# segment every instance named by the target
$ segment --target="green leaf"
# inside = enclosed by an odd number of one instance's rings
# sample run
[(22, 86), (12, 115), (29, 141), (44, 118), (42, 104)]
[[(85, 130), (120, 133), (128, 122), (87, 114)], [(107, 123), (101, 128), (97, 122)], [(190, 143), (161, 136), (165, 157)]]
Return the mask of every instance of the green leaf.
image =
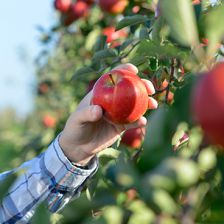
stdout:
[(120, 152), (120, 151), (117, 150), (112, 148), (108, 148), (104, 150), (99, 153), (98, 156), (101, 158), (102, 157), (117, 158), (119, 156)]
[(6, 194), (7, 194), (10, 187), (13, 183), (17, 177), (17, 174), (16, 173), (12, 173), (3, 180), (0, 185), (0, 200), (1, 202)]
[(148, 58), (139, 54), (140, 55), (135, 55), (135, 57), (134, 57), (130, 60), (130, 64), (131, 63), (138, 67), (139, 66), (142, 64), (146, 63), (147, 61), (148, 63)]
[(117, 30), (119, 30), (123, 28), (128, 26), (141, 24), (147, 22), (149, 19), (142, 15), (135, 15), (133, 16), (128, 16), (123, 19), (117, 24), (116, 29)]
[(106, 221), (107, 224), (114, 224), (114, 223), (118, 224), (122, 224), (123, 222), (122, 223), (123, 217), (123, 212), (121, 208), (114, 206), (106, 206), (103, 211), (103, 216), (105, 217)]
[(164, 23), (164, 18), (160, 16), (160, 17), (157, 18), (153, 24), (153, 28), (151, 34), (152, 39), (153, 41), (157, 41), (160, 42), (161, 38), (165, 39), (165, 35), (161, 35), (165, 33), (163, 32), (161, 32), (161, 31), (164, 26), (165, 22)]
[(149, 37), (148, 29), (145, 27), (144, 27), (140, 29), (139, 36), (140, 39), (148, 39)]
[(164, 134), (164, 130), (166, 115), (166, 111), (164, 107), (161, 107), (158, 109), (150, 115), (149, 120), (149, 125), (147, 126), (147, 130), (145, 138), (143, 145), (143, 148), (150, 148), (150, 150), (154, 150), (153, 149), (161, 146), (162, 144), (163, 146)]
[(165, 19), (170, 27), (172, 36), (180, 43), (186, 46), (191, 46), (189, 45), (196, 46), (198, 43), (198, 32), (196, 26), (196, 21), (194, 11), (190, 0), (180, 0), (172, 1), (172, 5), (170, 0), (162, 0), (164, 1), (160, 1), (161, 5), (162, 15)]
[(106, 41), (107, 37), (104, 35), (100, 35), (97, 40), (93, 48), (94, 51), (96, 52), (102, 50), (106, 47)]
[(77, 79), (79, 76), (93, 74), (91, 73), (96, 73), (96, 71), (90, 67), (84, 67), (82, 68), (81, 68), (75, 72), (74, 76), (73, 74), (73, 79)]
[(101, 32), (97, 29), (95, 29), (91, 31), (86, 38), (85, 47), (87, 50), (91, 51), (92, 49), (96, 50), (100, 50), (104, 48), (106, 45), (106, 37), (104, 36), (100, 36), (99, 38), (99, 32)]
[(108, 58), (115, 57), (117, 56), (117, 54), (116, 50), (112, 49), (103, 49), (105, 50), (101, 50), (95, 53), (93, 59), (95, 61), (97, 61)]
[(32, 219), (32, 224), (36, 224), (43, 223), (50, 224), (50, 213), (44, 204), (42, 204), (44, 203), (40, 204), (36, 210), (36, 211)]
[(126, 40), (121, 44), (119, 49), (121, 50), (119, 51), (123, 51), (124, 50), (132, 44), (133, 44), (134, 40), (133, 42), (133, 39), (128, 39)]
[(172, 119), (171, 112), (169, 111), (167, 106), (160, 106), (158, 109), (150, 113), (149, 116), (147, 128), (145, 138), (143, 145), (144, 150), (143, 151), (142, 155), (138, 163), (138, 167), (144, 172), (145, 172), (157, 166), (162, 160), (164, 158), (168, 156), (172, 153), (170, 141), (172, 130), (172, 128), (169, 122)]
[(160, 189), (157, 189), (152, 192), (152, 197), (154, 202), (164, 213), (171, 214), (176, 214), (178, 210), (178, 207), (175, 202), (173, 198), (165, 191)]
[(139, 45), (137, 51), (137, 55), (145, 56), (149, 56), (164, 57), (164, 56), (169, 57), (174, 57), (172, 56), (179, 57), (183, 57), (183, 52), (180, 52), (175, 46), (171, 45), (160, 45), (159, 43), (149, 40), (142, 40)]
[(124, 154), (120, 154), (120, 155), (116, 161), (116, 164), (112, 163), (109, 165), (106, 171), (106, 175), (108, 178), (110, 180), (116, 185), (120, 187), (130, 188), (131, 187), (139, 185), (139, 176), (134, 167), (132, 163), (124, 158)]
[(159, 67), (159, 62), (157, 58), (155, 57), (151, 57), (149, 60), (150, 63), (149, 64), (151, 70), (153, 71), (157, 71)]
[(177, 185), (181, 187), (188, 187), (194, 184), (198, 181), (199, 175), (199, 169), (197, 165), (194, 161), (186, 159), (178, 158), (173, 158), (168, 158), (161, 163), (154, 171), (156, 173), (160, 175), (162, 175), (166, 177), (169, 177), (176, 181)]
[(199, 155), (198, 160), (199, 165), (200, 169), (204, 171), (205, 172), (206, 172), (211, 169), (216, 165), (217, 161), (215, 153), (215, 150), (212, 148), (206, 148), (204, 149), (203, 149)]
[(217, 50), (217, 44), (221, 41), (224, 34), (224, 23), (223, 25), (224, 17), (224, 5), (223, 5), (216, 7), (209, 12), (206, 16), (206, 35), (209, 41), (208, 47), (207, 51), (208, 55), (212, 56)]
[(147, 206), (143, 201), (138, 200), (134, 200), (128, 205), (128, 209), (133, 212), (128, 222), (130, 224), (135, 224), (137, 223), (146, 224), (155, 222), (156, 217), (152, 210), (148, 207)]

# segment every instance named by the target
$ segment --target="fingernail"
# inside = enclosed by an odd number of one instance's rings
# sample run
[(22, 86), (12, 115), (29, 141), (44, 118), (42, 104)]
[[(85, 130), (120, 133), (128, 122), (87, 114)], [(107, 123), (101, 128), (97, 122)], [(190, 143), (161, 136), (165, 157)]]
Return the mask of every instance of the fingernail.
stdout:
[(151, 95), (155, 94), (155, 89), (152, 83), (150, 82), (148, 82), (146, 86), (147, 91), (149, 95)]
[(149, 97), (148, 104), (148, 108), (151, 109), (157, 109), (158, 107), (158, 102), (154, 99), (155, 98)]

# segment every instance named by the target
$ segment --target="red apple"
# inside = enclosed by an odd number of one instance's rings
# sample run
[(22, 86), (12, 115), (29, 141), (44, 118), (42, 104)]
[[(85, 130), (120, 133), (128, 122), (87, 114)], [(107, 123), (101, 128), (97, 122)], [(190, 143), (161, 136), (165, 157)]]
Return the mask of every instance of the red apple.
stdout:
[(169, 90), (167, 98), (167, 102), (168, 104), (172, 104), (174, 101), (174, 93), (170, 91)]
[(80, 1), (87, 3), (88, 5), (92, 5), (94, 2), (94, 0), (77, 0)]
[(61, 18), (61, 22), (64, 26), (68, 26), (71, 25), (74, 21), (80, 18), (85, 17), (88, 15), (89, 7), (90, 6), (86, 3), (82, 1), (78, 1), (76, 2), (70, 6), (69, 10), (66, 13), (62, 14)]
[[(201, 46), (204, 47), (205, 47), (209, 45), (209, 39), (207, 38), (201, 38), (201, 43), (202, 41)], [(221, 47), (221, 44), (219, 43), (217, 43), (215, 47), (216, 49), (217, 47), (217, 49)]]
[(68, 26), (72, 24), (76, 19), (72, 10), (71, 7), (70, 7), (68, 11), (65, 13), (61, 15), (61, 22), (64, 26)]
[(56, 124), (56, 120), (52, 115), (48, 115), (48, 114), (44, 116), (42, 121), (44, 126), (47, 128), (54, 128)]
[(164, 79), (159, 85), (158, 79), (155, 77), (154, 76), (151, 80), (155, 87), (155, 89), (160, 91), (166, 89), (169, 83), (167, 80), (168, 79)]
[(200, 124), (208, 140), (213, 144), (222, 145), (220, 146), (224, 147), (224, 87), (224, 64), (223, 62), (216, 65), (213, 69), (202, 75), (199, 80), (195, 86), (192, 96), (192, 110), (194, 119)]
[(140, 6), (136, 5), (137, 6), (132, 7), (132, 13), (137, 14), (140, 10), (141, 9)]
[(40, 94), (40, 95), (48, 93), (50, 89), (52, 86), (52, 82), (48, 80), (47, 80), (40, 82), (38, 85), (38, 87), (37, 91), (38, 89), (38, 94)]
[(82, 1), (79, 1), (75, 2), (73, 5), (72, 3), (71, 10), (75, 19), (78, 19), (82, 17), (86, 17), (88, 14), (89, 9), (89, 5), (86, 2)]
[(101, 76), (97, 81), (94, 86), (93, 91), (92, 104), (99, 105), (102, 107), (105, 112), (105, 118), (109, 120), (114, 123), (120, 124), (124, 124), (131, 123), (139, 119), (146, 111), (148, 107), (148, 94), (145, 86), (143, 82), (138, 75), (134, 73), (127, 70), (116, 69), (109, 72)]
[(40, 83), (38, 87), (38, 94), (42, 95), (40, 94), (46, 94), (49, 90), (49, 85), (46, 83)]
[(126, 131), (125, 132), (123, 136), (122, 135), (121, 143), (122, 143), (128, 146), (128, 147), (135, 148), (140, 148), (141, 145), (143, 140), (144, 140), (145, 132), (145, 128), (132, 128), (134, 129), (130, 129)]
[(56, 9), (61, 12), (63, 13), (68, 11), (71, 5), (71, 0), (55, 0), (54, 3), (55, 9)]
[(192, 0), (192, 4), (195, 5), (201, 4), (201, 0)]
[(155, 77), (154, 76), (151, 80), (152, 82), (155, 87), (156, 91), (158, 91), (155, 97), (155, 99), (161, 102), (167, 101), (168, 104), (172, 104), (174, 101), (174, 93), (170, 91), (169, 91), (167, 96), (167, 88), (169, 84), (169, 83), (166, 78), (160, 83), (159, 83), (157, 78)]
[(112, 47), (115, 47), (120, 45), (120, 43), (119, 39), (122, 38), (126, 38), (127, 36), (127, 32), (122, 29), (122, 30), (115, 31), (115, 27), (107, 27), (103, 29), (102, 33), (106, 36), (107, 36), (107, 38), (106, 42), (111, 44)]
[(98, 0), (98, 3), (102, 10), (107, 12), (110, 13), (114, 14), (118, 14), (122, 13), (128, 4), (128, 1), (126, 0)]

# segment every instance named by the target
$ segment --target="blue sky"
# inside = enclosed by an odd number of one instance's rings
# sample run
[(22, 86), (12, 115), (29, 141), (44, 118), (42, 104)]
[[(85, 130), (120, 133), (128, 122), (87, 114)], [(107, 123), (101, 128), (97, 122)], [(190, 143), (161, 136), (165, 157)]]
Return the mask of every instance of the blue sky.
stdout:
[(10, 106), (16, 109), (19, 115), (25, 115), (31, 111), (33, 107), (33, 92), (35, 85), (35, 76), (33, 62), (38, 53), (41, 49), (41, 46), (38, 41), (39, 33), (36, 28), (37, 25), (41, 25), (46, 28), (49, 28), (51, 24), (54, 24), (54, 20), (58, 18), (52, 7), (53, 3), (52, 0), (22, 0), (20, 1), (2, 1), (0, 9), (0, 77), (0, 109)]

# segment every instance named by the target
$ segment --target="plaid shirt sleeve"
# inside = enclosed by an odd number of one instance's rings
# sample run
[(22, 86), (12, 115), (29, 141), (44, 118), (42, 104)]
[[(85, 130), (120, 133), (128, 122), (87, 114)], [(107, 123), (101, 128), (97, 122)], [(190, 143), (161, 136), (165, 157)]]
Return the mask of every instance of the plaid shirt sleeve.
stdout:
[(36, 207), (42, 202), (46, 202), (49, 210), (52, 212), (56, 212), (63, 208), (70, 200), (79, 197), (81, 190), (86, 182), (96, 171), (98, 167), (98, 161), (96, 157), (91, 160), (87, 169), (82, 169), (75, 166), (71, 163), (63, 153), (59, 145), (57, 137), (51, 144), (46, 151), (33, 159), (23, 164), (18, 168), (14, 170), (0, 174), (0, 181), (4, 180), (4, 178), (12, 172), (25, 169), (25, 172), (21, 175), (19, 177), (10, 189), (8, 193), (3, 200), (0, 206), (0, 223), (3, 224), (24, 223), (28, 223), (34, 213)]

